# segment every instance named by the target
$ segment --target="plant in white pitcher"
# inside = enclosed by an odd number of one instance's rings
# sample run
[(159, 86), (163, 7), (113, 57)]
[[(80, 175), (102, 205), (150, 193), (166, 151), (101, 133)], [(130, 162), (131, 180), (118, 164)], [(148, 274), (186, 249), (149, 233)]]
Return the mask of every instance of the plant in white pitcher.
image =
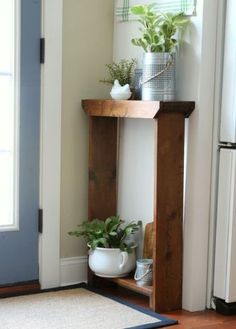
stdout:
[(121, 220), (119, 216), (110, 216), (104, 221), (97, 219), (91, 221), (87, 221), (78, 226), (78, 229), (69, 233), (69, 235), (79, 237), (83, 236), (86, 240), (89, 248), (89, 267), (96, 275), (104, 277), (120, 277), (128, 275), (135, 267), (136, 258), (135, 251), (136, 245), (128, 239), (134, 233), (139, 230), (140, 226), (133, 222), (126, 224)]

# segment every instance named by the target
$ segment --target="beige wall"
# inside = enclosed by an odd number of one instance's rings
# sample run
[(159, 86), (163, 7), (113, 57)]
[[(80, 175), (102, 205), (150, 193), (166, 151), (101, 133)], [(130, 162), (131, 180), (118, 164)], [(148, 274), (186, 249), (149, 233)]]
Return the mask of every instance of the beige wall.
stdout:
[(83, 241), (67, 235), (68, 231), (75, 228), (77, 224), (87, 219), (87, 172), (88, 150), (88, 120), (81, 108), (81, 99), (86, 98), (107, 98), (109, 94), (109, 88), (98, 81), (105, 76), (105, 64), (112, 62), (113, 28), (113, 1), (109, 0), (64, 0), (64, 6), (63, 29), (63, 79), (62, 138), (61, 181), (61, 257), (70, 257), (84, 255), (86, 252), (85, 245)]

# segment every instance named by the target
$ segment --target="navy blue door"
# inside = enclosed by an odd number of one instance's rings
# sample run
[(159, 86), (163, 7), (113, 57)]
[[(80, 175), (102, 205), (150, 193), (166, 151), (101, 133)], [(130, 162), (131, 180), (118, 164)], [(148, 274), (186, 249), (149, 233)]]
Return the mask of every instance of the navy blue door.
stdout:
[(39, 52), (40, 36), (41, 14), (41, 0), (19, 0), (20, 6), (20, 72), (19, 105), (19, 138), (18, 189), (17, 211), (18, 213), (18, 228), (14, 230), (0, 230), (0, 285), (12, 283), (30, 281), (38, 279), (38, 223), (37, 223), (39, 203), (39, 157), (40, 117), (40, 69)]

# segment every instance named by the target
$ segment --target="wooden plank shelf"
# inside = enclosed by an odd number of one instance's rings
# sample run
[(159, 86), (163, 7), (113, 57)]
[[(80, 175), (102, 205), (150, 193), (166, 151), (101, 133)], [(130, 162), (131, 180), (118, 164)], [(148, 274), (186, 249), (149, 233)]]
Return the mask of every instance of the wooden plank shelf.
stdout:
[(128, 289), (146, 296), (150, 296), (152, 295), (153, 287), (151, 286), (141, 286), (137, 285), (136, 281), (131, 277), (125, 277), (123, 278), (114, 278), (108, 279), (111, 281), (124, 288)]
[(169, 102), (150, 101), (120, 100), (95, 100), (87, 99), (82, 101), (82, 106), (85, 112), (90, 116), (108, 117), (125, 118), (133, 118), (152, 119), (157, 118), (160, 113), (168, 113), (172, 112), (177, 113), (182, 113), (186, 118), (190, 115), (194, 109), (195, 103), (186, 101), (186, 102), (181, 101)]

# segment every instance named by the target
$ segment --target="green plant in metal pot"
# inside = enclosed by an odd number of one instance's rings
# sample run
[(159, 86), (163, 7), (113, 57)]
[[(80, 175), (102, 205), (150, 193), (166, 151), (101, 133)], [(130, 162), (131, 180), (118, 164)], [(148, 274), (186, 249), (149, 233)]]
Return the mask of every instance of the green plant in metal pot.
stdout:
[(141, 25), (140, 31), (142, 32), (142, 37), (138, 38), (134, 38), (130, 41), (135, 45), (143, 48), (145, 52), (174, 52), (178, 43), (176, 33), (184, 29), (187, 25), (189, 21), (186, 17), (183, 12), (175, 13), (156, 13), (154, 10), (156, 4), (152, 4), (148, 5), (139, 5), (131, 7), (131, 11), (134, 15), (138, 16), (138, 21)]
[(186, 17), (183, 12), (173, 13), (158, 13), (155, 9), (156, 4), (149, 4), (147, 5), (139, 5), (131, 7), (131, 13), (138, 17), (138, 22), (141, 26), (139, 30), (143, 34), (138, 38), (133, 38), (131, 41), (133, 45), (142, 47), (145, 53), (144, 55), (143, 68), (143, 89), (142, 91), (143, 99), (148, 100), (174, 100), (175, 88), (174, 82), (175, 78), (175, 52), (178, 45), (180, 33), (185, 29), (189, 21)]

